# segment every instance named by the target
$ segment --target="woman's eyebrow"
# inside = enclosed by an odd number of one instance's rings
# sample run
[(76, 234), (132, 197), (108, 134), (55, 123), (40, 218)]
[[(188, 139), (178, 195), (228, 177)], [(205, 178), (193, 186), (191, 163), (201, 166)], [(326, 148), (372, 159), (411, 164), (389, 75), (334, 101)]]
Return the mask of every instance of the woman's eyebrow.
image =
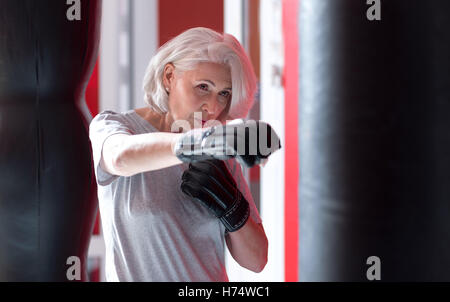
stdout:
[[(206, 79), (202, 79), (198, 81), (205, 81), (209, 83), (215, 87), (216, 87), (215, 83), (210, 80)], [(224, 88), (224, 90), (232, 90), (232, 89), (231, 87), (228, 87)]]

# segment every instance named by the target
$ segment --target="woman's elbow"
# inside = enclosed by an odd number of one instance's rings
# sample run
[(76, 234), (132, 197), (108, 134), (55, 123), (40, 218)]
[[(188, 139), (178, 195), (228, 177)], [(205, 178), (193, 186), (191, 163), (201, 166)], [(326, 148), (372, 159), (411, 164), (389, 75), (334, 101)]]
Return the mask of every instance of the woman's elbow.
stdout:
[(254, 264), (254, 267), (250, 269), (252, 271), (256, 273), (258, 273), (262, 272), (266, 265), (268, 261), (268, 242), (266, 237), (265, 240), (263, 244), (263, 246), (259, 251), (259, 252), (257, 256), (255, 256), (256, 260)]
[(119, 154), (115, 157), (114, 158), (112, 166), (114, 167), (114, 174), (127, 177), (131, 176), (135, 174), (131, 170), (130, 172), (129, 164), (127, 164), (127, 157), (128, 155), (124, 152)]
[(262, 272), (265, 267), (267, 263), (267, 255), (265, 258), (261, 258), (258, 262), (256, 266), (252, 269), (251, 270), (256, 273), (258, 273)]

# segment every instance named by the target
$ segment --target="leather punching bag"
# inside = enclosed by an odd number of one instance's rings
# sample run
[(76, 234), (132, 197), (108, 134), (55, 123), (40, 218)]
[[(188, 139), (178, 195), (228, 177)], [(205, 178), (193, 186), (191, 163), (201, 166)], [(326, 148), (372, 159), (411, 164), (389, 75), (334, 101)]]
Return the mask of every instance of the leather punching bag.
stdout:
[[(75, 279), (86, 280), (87, 251), (97, 210), (97, 194), (88, 131), (91, 116), (85, 103), (84, 95), (87, 83), (94, 67), (98, 49), (101, 12), (101, 0), (89, 0), (73, 1), (69, 4), (61, 0), (0, 0), (0, 281), (68, 281), (68, 275)], [(81, 261), (79, 277), (74, 266), (78, 263), (73, 255)]]
[(299, 281), (366, 281), (374, 279), (384, 281), (450, 281), (450, 1), (393, 0), (381, 1), (381, 20), (369, 21), (366, 13), (375, 2), (347, 0), (301, 0), (299, 8), (299, 220)]

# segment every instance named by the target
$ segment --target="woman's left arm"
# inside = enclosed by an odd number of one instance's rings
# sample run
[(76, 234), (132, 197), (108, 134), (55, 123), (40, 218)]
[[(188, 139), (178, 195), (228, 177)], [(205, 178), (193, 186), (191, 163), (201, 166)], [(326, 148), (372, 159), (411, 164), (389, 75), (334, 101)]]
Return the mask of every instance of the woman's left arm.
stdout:
[[(228, 232), (225, 236), (226, 242), (229, 250), (234, 259), (242, 266), (255, 272), (261, 272), (267, 263), (267, 258), (268, 242), (262, 224), (257, 223), (252, 216), (259, 217), (256, 215), (252, 215), (252, 206), (256, 210), (247, 200), (244, 195), (239, 189), (234, 177), (228, 169), (224, 161), (218, 160), (206, 160), (192, 163), (189, 164), (189, 169), (185, 170), (182, 176), (181, 190), (188, 196), (201, 203), (219, 218)], [(245, 181), (241, 172), (237, 177), (242, 181)], [(235, 172), (240, 172), (239, 166)]]
[(262, 271), (267, 263), (268, 247), (268, 241), (262, 224), (255, 222), (250, 216), (245, 225), (237, 231), (229, 233), (225, 236), (226, 242), (231, 255), (240, 265), (254, 272), (258, 273)]

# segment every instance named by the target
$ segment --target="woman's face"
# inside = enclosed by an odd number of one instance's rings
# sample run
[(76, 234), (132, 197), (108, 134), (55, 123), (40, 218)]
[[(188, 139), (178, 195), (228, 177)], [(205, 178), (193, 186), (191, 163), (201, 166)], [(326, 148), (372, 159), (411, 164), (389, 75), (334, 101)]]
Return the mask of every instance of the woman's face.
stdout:
[(164, 71), (164, 86), (169, 89), (169, 110), (173, 120), (187, 120), (193, 129), (195, 120), (195, 127), (203, 125), (207, 120), (224, 120), (224, 117), (231, 101), (232, 86), (230, 69), (227, 65), (205, 62), (197, 64), (194, 70), (177, 73), (172, 64), (167, 64)]

